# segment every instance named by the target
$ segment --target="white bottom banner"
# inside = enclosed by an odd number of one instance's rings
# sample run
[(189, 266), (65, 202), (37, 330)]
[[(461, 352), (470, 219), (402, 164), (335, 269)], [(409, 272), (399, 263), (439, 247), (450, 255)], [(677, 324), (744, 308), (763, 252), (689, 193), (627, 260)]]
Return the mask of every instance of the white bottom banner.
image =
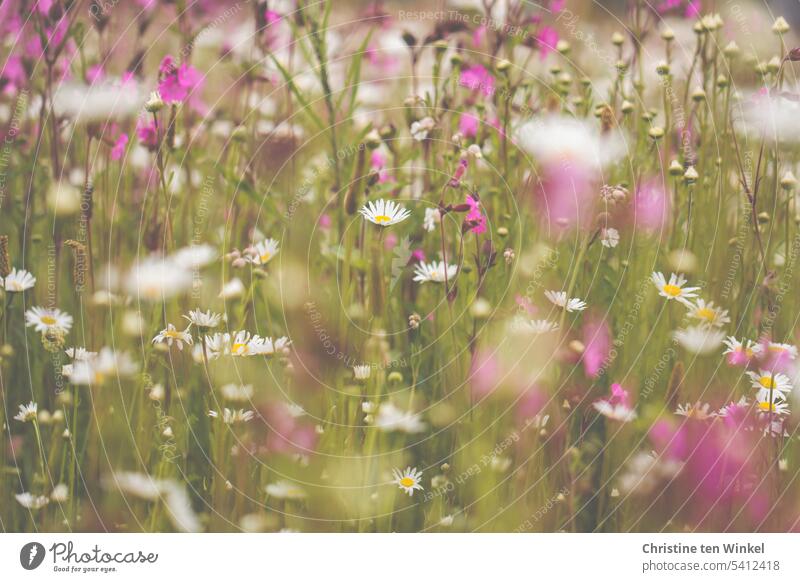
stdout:
[(581, 575), (593, 580), (720, 580), (800, 580), (799, 534), (310, 534), (85, 534), (0, 534), (0, 580), (106, 580), (142, 582), (143, 576), (165, 581), (167, 576), (191, 574), (210, 580), (257, 575), (260, 579), (290, 579), (335, 581), (376, 580), (383, 582), (447, 579), (484, 580), (579, 580)]

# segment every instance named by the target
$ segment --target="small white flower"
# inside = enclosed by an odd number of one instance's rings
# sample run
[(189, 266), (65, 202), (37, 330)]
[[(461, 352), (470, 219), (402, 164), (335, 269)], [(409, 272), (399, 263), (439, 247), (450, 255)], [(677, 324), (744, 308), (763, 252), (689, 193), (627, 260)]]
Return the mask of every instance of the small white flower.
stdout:
[(240, 278), (236, 277), (223, 285), (218, 297), (222, 299), (232, 299), (241, 297), (246, 290)]
[(680, 405), (675, 409), (675, 414), (697, 420), (704, 420), (716, 417), (718, 413), (714, 412), (710, 412), (710, 405), (707, 403), (704, 404), (698, 401), (693, 404), (688, 403)]
[(191, 345), (193, 341), (191, 334), (186, 330), (177, 330), (174, 325), (170, 323), (167, 328), (159, 332), (152, 340), (153, 343), (161, 343), (166, 342), (168, 346), (172, 346), (173, 342), (175, 342), (181, 351), (184, 343)]
[(366, 380), (370, 378), (371, 374), (371, 367), (367, 364), (360, 365), (353, 366), (354, 376), (356, 380)]
[(265, 265), (277, 255), (279, 251), (279, 242), (273, 238), (268, 238), (253, 245), (250, 249), (246, 250), (248, 261), (256, 265)]
[(4, 288), (8, 292), (21, 292), (33, 288), (36, 282), (36, 278), (31, 275), (28, 271), (13, 269), (5, 278), (0, 277), (0, 288)]
[(69, 490), (67, 485), (63, 483), (58, 483), (54, 488), (50, 496), (50, 500), (57, 503), (63, 503), (69, 500)]
[(364, 218), (377, 225), (386, 227), (403, 221), (409, 217), (411, 213), (402, 206), (391, 200), (379, 199), (375, 201), (370, 201), (358, 211)]
[(620, 236), (618, 230), (614, 228), (606, 228), (602, 230), (600, 240), (603, 247), (610, 248), (614, 248), (619, 244)]
[(530, 320), (526, 322), (526, 328), (538, 335), (552, 332), (558, 330), (559, 326), (557, 323), (544, 319), (538, 320)]
[(771, 403), (769, 395), (760, 395), (756, 397), (756, 408), (760, 414), (767, 415), (771, 414), (777, 416), (788, 415), (790, 412), (788, 404), (785, 400), (779, 397), (773, 396)]
[(248, 402), (252, 399), (254, 392), (253, 386), (251, 385), (226, 384), (220, 388), (223, 398), (232, 402)]
[(613, 420), (624, 422), (631, 422), (637, 418), (636, 412), (624, 403), (613, 403), (605, 399), (601, 399), (593, 402), (593, 407), (602, 415)]
[(171, 260), (154, 257), (139, 262), (131, 269), (127, 277), (126, 284), (129, 293), (137, 299), (148, 301), (159, 301), (176, 296), (192, 287), (194, 278), (190, 270), (181, 267)]
[(198, 269), (206, 266), (214, 262), (218, 257), (218, 251), (212, 246), (205, 243), (200, 245), (193, 245), (179, 249), (171, 257), (174, 262), (181, 268), (186, 269)]
[(428, 136), (429, 132), (433, 130), (435, 126), (435, 122), (433, 118), (429, 117), (426, 117), (420, 120), (412, 122), (410, 129), (410, 132), (413, 138), (417, 141), (424, 141)]
[(689, 304), (689, 317), (696, 319), (701, 321), (703, 325), (709, 325), (717, 327), (722, 327), (731, 321), (728, 315), (728, 311), (719, 307), (714, 306), (713, 301), (707, 303), (702, 298), (697, 300), (695, 304)]
[(397, 469), (393, 469), (393, 483), (410, 496), (412, 496), (415, 490), (424, 490), (421, 484), (422, 472), (415, 468), (407, 467), (404, 472)]
[(423, 227), (426, 231), (430, 232), (434, 231), (441, 220), (441, 215), (438, 208), (429, 208), (431, 207), (425, 209), (425, 215), (423, 221)]
[(582, 311), (587, 308), (587, 304), (579, 298), (567, 298), (566, 292), (562, 291), (556, 291), (546, 290), (545, 295), (548, 300), (555, 305), (569, 312)]
[(87, 350), (83, 347), (73, 347), (65, 350), (65, 354), (74, 360), (79, 361), (83, 361), (88, 360), (96, 356), (98, 354), (95, 352), (91, 352)]
[(33, 307), (25, 312), (26, 326), (34, 326), (35, 331), (43, 333), (51, 332), (58, 333), (66, 333), (71, 329), (73, 322), (72, 316), (56, 308), (52, 309), (37, 307)]
[(768, 342), (767, 347), (767, 352), (772, 354), (784, 356), (788, 356), (789, 359), (793, 360), (797, 358), (798, 353), (798, 349), (793, 345), (784, 343)]
[[(415, 268), (413, 280), (422, 283), (428, 282), (445, 283), (445, 263), (442, 261), (434, 261), (430, 263), (420, 262)], [(448, 265), (446, 267), (446, 276), (447, 280), (451, 280), (456, 276), (458, 269), (457, 265)]]
[(50, 502), (47, 496), (37, 496), (27, 492), (14, 495), (16, 499), (24, 508), (29, 509), (38, 510), (45, 506)]
[(208, 329), (217, 327), (221, 320), (221, 315), (208, 310), (204, 312), (199, 309), (196, 309), (183, 316), (186, 319), (193, 325), (197, 326), (199, 328)]
[(18, 414), (14, 416), (14, 420), (15, 419), (22, 422), (31, 422), (37, 419), (38, 404), (32, 401), (25, 405), (19, 405), (19, 410)]
[[(222, 414), (222, 419), (225, 424), (231, 425), (249, 422), (251, 420), (255, 417), (255, 412), (249, 410), (224, 408)], [(219, 418), (220, 414), (215, 411), (209, 411), (208, 416), (212, 418)]]
[(677, 275), (672, 272), (668, 282), (662, 273), (658, 272), (652, 272), (651, 279), (658, 290), (660, 295), (670, 300), (674, 299), (688, 306), (691, 305), (689, 299), (696, 297), (696, 291), (700, 289), (699, 287), (683, 287), (687, 282), (683, 275)]

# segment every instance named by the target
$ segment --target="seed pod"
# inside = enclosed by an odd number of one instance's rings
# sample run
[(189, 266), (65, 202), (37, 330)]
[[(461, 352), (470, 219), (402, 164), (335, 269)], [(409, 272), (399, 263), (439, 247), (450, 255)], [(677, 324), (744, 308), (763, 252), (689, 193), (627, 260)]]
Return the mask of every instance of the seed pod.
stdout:
[(5, 277), (11, 272), (11, 261), (8, 249), (8, 235), (0, 235), (0, 277)]

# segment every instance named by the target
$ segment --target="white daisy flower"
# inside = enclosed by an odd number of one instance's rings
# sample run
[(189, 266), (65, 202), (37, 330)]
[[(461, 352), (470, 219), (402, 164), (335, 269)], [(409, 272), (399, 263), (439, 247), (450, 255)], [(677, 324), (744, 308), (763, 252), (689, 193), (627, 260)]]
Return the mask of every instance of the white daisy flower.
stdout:
[(539, 320), (530, 320), (526, 322), (526, 329), (527, 329), (538, 335), (555, 331), (559, 329), (559, 325), (556, 323), (546, 319), (541, 319)]
[(28, 492), (24, 492), (19, 494), (15, 494), (16, 499), (24, 508), (36, 510), (40, 509), (49, 503), (48, 497), (34, 495)]
[(174, 325), (170, 323), (167, 328), (161, 331), (153, 338), (152, 343), (161, 343), (166, 342), (168, 346), (172, 346), (173, 342), (177, 343), (178, 349), (183, 350), (183, 343), (190, 345), (193, 343), (192, 335), (187, 330), (177, 330)]
[(367, 364), (360, 365), (353, 366), (354, 376), (356, 380), (366, 380), (370, 378), (371, 374), (371, 367)]
[(31, 275), (28, 271), (13, 269), (5, 278), (0, 277), (0, 288), (4, 288), (8, 292), (21, 292), (33, 288), (36, 282), (36, 278)]
[(214, 313), (209, 310), (205, 312), (201, 311), (198, 307), (198, 309), (191, 311), (186, 315), (182, 316), (186, 319), (193, 325), (197, 326), (198, 328), (205, 329), (214, 328), (218, 326), (222, 317), (220, 314)]
[(423, 221), (423, 227), (426, 231), (430, 232), (434, 231), (441, 220), (441, 215), (438, 208), (425, 208), (425, 215)]
[(699, 320), (705, 325), (709, 325), (717, 327), (722, 327), (731, 321), (728, 315), (728, 311), (719, 307), (714, 306), (713, 301), (706, 303), (704, 299), (700, 298), (693, 304), (688, 305), (689, 310), (688, 314), (691, 318)]
[(622, 422), (631, 422), (637, 418), (636, 412), (624, 403), (613, 403), (605, 399), (600, 399), (592, 403), (592, 405), (597, 412), (610, 419)]
[[(225, 424), (231, 425), (249, 422), (251, 420), (255, 417), (255, 412), (251, 410), (223, 408), (222, 419)], [(208, 411), (208, 417), (215, 418), (221, 417), (219, 413), (215, 411)]]
[(251, 248), (246, 251), (248, 261), (256, 265), (265, 265), (279, 253), (279, 241), (269, 238), (254, 244)]
[(35, 331), (43, 333), (51, 332), (60, 333), (66, 333), (71, 329), (73, 322), (73, 317), (57, 308), (52, 309), (39, 307), (33, 307), (25, 312), (26, 326), (34, 326)]
[(614, 248), (619, 244), (620, 236), (618, 230), (614, 228), (606, 228), (602, 230), (600, 240), (603, 247), (610, 248)]
[(728, 336), (723, 342), (727, 349), (722, 354), (731, 354), (737, 361), (740, 359), (749, 360), (761, 355), (763, 351), (763, 346), (757, 342), (747, 339), (739, 340), (734, 336)]
[(711, 328), (705, 325), (701, 325), (678, 330), (673, 333), (673, 337), (677, 343), (689, 352), (700, 355), (707, 355), (717, 350), (722, 344), (725, 337), (724, 332), (715, 328)]
[(240, 385), (231, 383), (224, 385), (219, 389), (224, 399), (233, 402), (250, 402), (254, 394), (254, 390), (252, 385)]
[(370, 201), (358, 211), (364, 218), (377, 225), (382, 226), (389, 226), (401, 222), (409, 217), (411, 213), (402, 206), (391, 200), (379, 199), (375, 201)]
[(687, 282), (683, 275), (677, 275), (672, 272), (668, 282), (662, 272), (653, 272), (651, 276), (652, 281), (659, 291), (660, 295), (670, 300), (674, 299), (688, 306), (690, 303), (689, 298), (696, 298), (696, 291), (700, 289), (699, 287), (683, 287)]
[[(422, 283), (428, 282), (445, 283), (445, 263), (442, 261), (434, 261), (430, 263), (420, 262), (415, 268), (413, 280)], [(446, 265), (446, 274), (447, 280), (451, 280), (456, 276), (458, 269), (457, 265)]]
[(32, 401), (25, 405), (19, 405), (19, 410), (18, 414), (14, 416), (14, 419), (23, 422), (31, 422), (37, 419), (38, 404)]
[(423, 422), (417, 414), (410, 412), (401, 410), (391, 403), (387, 402), (380, 405), (377, 416), (374, 421), (375, 426), (381, 430), (387, 432), (403, 432), (409, 434), (413, 434), (423, 432), (427, 429), (427, 425)]
[(72, 347), (65, 350), (66, 355), (74, 360), (79, 361), (88, 360), (96, 356), (98, 354), (95, 352), (89, 352), (86, 348), (82, 347)]
[(546, 290), (545, 295), (548, 300), (555, 305), (569, 312), (582, 311), (588, 307), (585, 302), (578, 298), (567, 298), (566, 292), (562, 291), (556, 291)]
[(70, 381), (77, 385), (97, 385), (112, 377), (130, 377), (138, 371), (138, 366), (127, 352), (115, 352), (111, 348), (103, 347), (97, 356), (88, 360), (78, 361), (74, 364), (72, 373), (70, 375)]
[(54, 488), (50, 495), (50, 500), (57, 503), (63, 503), (69, 500), (69, 490), (67, 485), (63, 483), (58, 483)]
[(244, 295), (245, 289), (243, 282), (238, 277), (232, 279), (223, 285), (219, 294), (218, 297), (222, 299), (231, 299), (238, 298)]
[(709, 412), (711, 406), (707, 403), (703, 404), (699, 401), (693, 404), (688, 403), (680, 405), (675, 409), (675, 414), (697, 420), (705, 420), (717, 416), (717, 412)]
[(750, 377), (752, 386), (760, 390), (776, 392), (783, 396), (792, 391), (792, 385), (788, 376), (781, 373), (775, 373), (761, 369), (758, 373), (750, 371), (746, 374)]
[(773, 398), (771, 403), (769, 397), (767, 394), (765, 397), (757, 396), (755, 404), (757, 411), (761, 414), (768, 415), (770, 414), (778, 416), (788, 415), (790, 412), (788, 403), (782, 398)]
[(392, 483), (396, 484), (397, 486), (410, 496), (412, 496), (415, 490), (424, 490), (421, 484), (422, 472), (415, 468), (407, 467), (404, 472), (397, 469), (393, 469), (393, 479)]

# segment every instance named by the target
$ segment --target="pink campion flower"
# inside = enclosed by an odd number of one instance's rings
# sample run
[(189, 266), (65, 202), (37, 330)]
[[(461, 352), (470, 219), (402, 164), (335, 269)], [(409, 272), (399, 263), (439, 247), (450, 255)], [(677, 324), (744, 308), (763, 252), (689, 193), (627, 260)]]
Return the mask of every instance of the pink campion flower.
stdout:
[(555, 235), (567, 228), (588, 228), (595, 214), (594, 210), (597, 198), (591, 178), (591, 171), (577, 165), (568, 165), (563, 167), (556, 163), (544, 167), (542, 173), (542, 179), (535, 191), (536, 210), (543, 222), (545, 227)]
[(497, 389), (499, 385), (499, 381), (502, 376), (497, 359), (491, 352), (485, 349), (479, 349), (473, 358), (470, 374), (471, 388), (473, 396), (478, 399), (482, 399), (489, 395)]
[(465, 174), (468, 166), (468, 161), (466, 157), (462, 157), (454, 173), (449, 182), (449, 186), (454, 188), (458, 188), (460, 186), (461, 180)]
[(766, 336), (759, 343), (759, 347), (757, 355), (759, 362), (759, 367), (774, 373), (792, 373), (792, 361), (796, 359), (798, 355), (798, 350), (794, 345), (770, 341)]
[(466, 113), (462, 113), (459, 119), (459, 132), (463, 135), (467, 137), (473, 138), (477, 135), (479, 126), (479, 119), (473, 115)]
[(659, 181), (652, 180), (641, 185), (633, 198), (631, 221), (636, 229), (640, 228), (651, 233), (662, 232), (667, 228), (671, 207), (669, 195)]
[(425, 262), (426, 260), (426, 255), (423, 249), (420, 248), (413, 251), (411, 256), (412, 260), (415, 260), (419, 262)]
[(385, 183), (390, 181), (391, 177), (385, 168), (387, 161), (387, 157), (379, 150), (373, 150), (371, 157), (371, 167), (378, 172), (378, 183)]
[(264, 425), (267, 431), (266, 446), (269, 451), (280, 453), (307, 453), (314, 450), (318, 438), (313, 424), (306, 422), (292, 409), (284, 403), (277, 403), (258, 409), (264, 420)]
[(518, 294), (515, 297), (515, 302), (518, 307), (518, 309), (523, 315), (528, 314), (526, 315), (532, 316), (536, 314), (537, 310), (536, 306), (525, 296)]
[(554, 51), (559, 39), (558, 33), (554, 28), (547, 26), (542, 26), (539, 30), (536, 36), (537, 45), (540, 53), (541, 60), (545, 60), (550, 52)]
[(565, 5), (565, 0), (551, 0), (549, 4), (549, 8), (552, 13), (559, 13), (564, 9)]
[(466, 203), (470, 208), (465, 219), (465, 222), (475, 224), (470, 229), (470, 231), (476, 234), (482, 234), (486, 232), (486, 218), (480, 207), (480, 201), (469, 195), (466, 198)]
[(281, 20), (280, 14), (273, 10), (267, 9), (265, 12), (265, 20), (268, 25), (273, 25)]
[(158, 147), (158, 132), (154, 121), (148, 121), (140, 119), (137, 124), (136, 132), (140, 143), (152, 151)]
[(385, 250), (390, 251), (395, 248), (398, 242), (398, 238), (395, 234), (391, 232), (384, 237), (384, 246)]
[(481, 65), (477, 64), (463, 69), (460, 76), (459, 84), (483, 95), (487, 97), (491, 96), (495, 90), (495, 83), (494, 79), (487, 69)]
[(15, 93), (26, 85), (29, 77), (25, 70), (21, 57), (16, 55), (10, 55), (7, 59), (0, 76), (0, 86), (5, 93), (10, 94)]
[(195, 97), (204, 84), (203, 76), (198, 70), (184, 62), (176, 67), (172, 56), (168, 55), (163, 59), (159, 69), (159, 79), (158, 90), (163, 100), (167, 102), (180, 103), (186, 101), (188, 97)]
[(583, 328), (583, 342), (585, 347), (582, 356), (584, 370), (587, 376), (592, 377), (597, 377), (600, 373), (607, 360), (610, 353), (611, 345), (611, 334), (607, 322), (591, 315)]
[(121, 159), (124, 154), (127, 145), (129, 140), (127, 133), (121, 133), (111, 150), (111, 160), (117, 161)]
[(319, 223), (320, 228), (328, 230), (332, 224), (332, 220), (331, 216), (327, 214), (324, 214), (320, 216), (318, 223)]
[(37, 0), (36, 7), (37, 10), (41, 15), (46, 16), (48, 15), (54, 3), (54, 0)]

